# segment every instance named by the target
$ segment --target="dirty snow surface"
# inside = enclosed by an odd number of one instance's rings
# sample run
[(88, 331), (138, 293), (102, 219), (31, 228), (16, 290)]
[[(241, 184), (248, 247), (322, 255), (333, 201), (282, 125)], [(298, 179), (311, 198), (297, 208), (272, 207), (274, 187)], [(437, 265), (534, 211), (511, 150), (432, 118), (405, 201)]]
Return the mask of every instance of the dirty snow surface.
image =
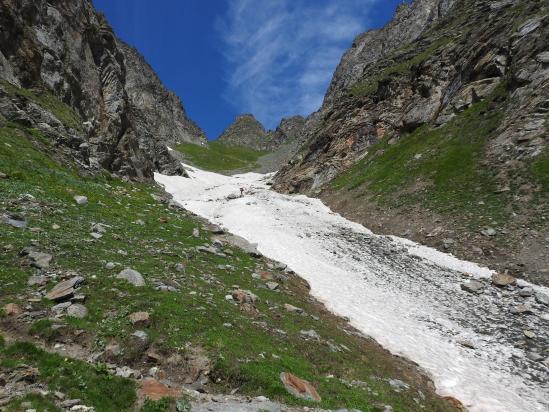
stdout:
[[(546, 289), (521, 282), (516, 286), (497, 288), (489, 281), (492, 271), (401, 238), (375, 235), (371, 231), (332, 212), (321, 201), (300, 195), (283, 195), (270, 190), (267, 184), (271, 176), (251, 173), (234, 176), (225, 176), (188, 167), (190, 178), (158, 175), (154, 177), (185, 208), (256, 244), (262, 254), (285, 264), (310, 283), (312, 294), (336, 314), (349, 317), (351, 324), (391, 351), (415, 361), (432, 376), (439, 394), (457, 397), (472, 411), (525, 412), (549, 410), (549, 376), (547, 366), (547, 356), (549, 308), (541, 302)], [(461, 284), (475, 278), (483, 284), (480, 293), (472, 293), (461, 289)], [(238, 194), (240, 186), (246, 189), (245, 197), (228, 200), (229, 195)]]

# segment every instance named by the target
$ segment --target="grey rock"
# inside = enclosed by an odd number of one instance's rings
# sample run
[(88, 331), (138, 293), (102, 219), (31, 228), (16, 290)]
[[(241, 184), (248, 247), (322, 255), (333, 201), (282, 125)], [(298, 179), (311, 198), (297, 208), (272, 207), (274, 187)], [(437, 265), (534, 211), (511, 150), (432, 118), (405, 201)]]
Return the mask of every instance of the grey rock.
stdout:
[(75, 195), (74, 198), (75, 202), (79, 205), (86, 205), (88, 202), (88, 198), (85, 196), (79, 195)]
[(536, 292), (535, 295), (535, 299), (537, 303), (549, 306), (549, 296), (546, 294), (542, 292)]
[(73, 304), (69, 301), (65, 302), (63, 302), (55, 305), (51, 308), (53, 312), (55, 312), (59, 313), (65, 311), (68, 307), (72, 305)]
[(88, 314), (88, 310), (87, 309), (84, 305), (78, 304), (71, 304), (67, 309), (67, 315), (73, 317), (80, 319), (81, 319), (85, 318)]
[(460, 286), (462, 290), (472, 293), (481, 293), (484, 288), (484, 284), (480, 282), (473, 280), (469, 281), (461, 284)]
[(77, 287), (84, 282), (84, 278), (80, 276), (75, 276), (57, 284), (46, 294), (46, 298), (55, 301), (62, 301), (71, 298), (74, 294)]
[(536, 352), (535, 352), (532, 351), (527, 353), (526, 357), (532, 361), (537, 362), (543, 361), (542, 360), (544, 359), (543, 356)]
[(18, 216), (13, 215), (9, 216), (8, 215), (4, 215), (3, 217), (2, 215), (2, 222), (13, 227), (23, 229), (27, 227), (27, 223), (26, 220)]
[(300, 331), (300, 335), (305, 338), (308, 338), (313, 339), (319, 341), (320, 339), (320, 337), (316, 331), (311, 329), (312, 330), (302, 330)]
[(132, 341), (135, 346), (141, 349), (146, 349), (149, 345), (149, 339), (148, 335), (145, 331), (139, 330), (134, 332), (131, 336)]
[(494, 236), (498, 233), (497, 232), (494, 228), (488, 227), (488, 228), (481, 230), (481, 234), (482, 234), (489, 237)]
[(266, 285), (268, 289), (273, 290), (277, 290), (279, 288), (279, 284), (275, 282), (266, 282)]
[(145, 286), (145, 282), (143, 276), (137, 271), (130, 268), (123, 269), (117, 276), (118, 279), (122, 279), (125, 280), (133, 285), (137, 287)]
[(111, 262), (107, 262), (105, 266), (106, 269), (110, 270), (114, 269), (116, 265), (114, 264), (116, 263)]
[(536, 58), (537, 61), (544, 64), (549, 64), (549, 51), (545, 51), (537, 55)]
[(533, 289), (531, 288), (524, 288), (519, 291), (519, 296), (524, 297), (529, 297), (533, 295), (534, 293)]
[(39, 269), (46, 269), (48, 268), (53, 257), (51, 254), (35, 251), (33, 250), (28, 253), (28, 257), (30, 261), (31, 265)]
[(399, 392), (407, 390), (410, 388), (410, 385), (400, 380), (396, 379), (391, 379), (388, 381), (393, 390), (396, 390), (394, 391)]

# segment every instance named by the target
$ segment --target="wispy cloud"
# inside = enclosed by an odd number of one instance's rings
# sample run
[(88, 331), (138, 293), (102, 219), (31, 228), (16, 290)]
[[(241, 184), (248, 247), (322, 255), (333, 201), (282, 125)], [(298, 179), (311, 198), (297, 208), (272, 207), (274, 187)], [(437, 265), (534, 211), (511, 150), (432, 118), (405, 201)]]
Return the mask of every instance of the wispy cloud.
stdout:
[(224, 44), (224, 53), (227, 63), (227, 89), (224, 96), (241, 112), (251, 112), (269, 128), (275, 127), (281, 117), (296, 114), (309, 114), (319, 108), (332, 75), (343, 53), (350, 45), (353, 38), (366, 29), (368, 22), (368, 12), (375, 0), (276, 0), (229, 0), (228, 12), (216, 25)]

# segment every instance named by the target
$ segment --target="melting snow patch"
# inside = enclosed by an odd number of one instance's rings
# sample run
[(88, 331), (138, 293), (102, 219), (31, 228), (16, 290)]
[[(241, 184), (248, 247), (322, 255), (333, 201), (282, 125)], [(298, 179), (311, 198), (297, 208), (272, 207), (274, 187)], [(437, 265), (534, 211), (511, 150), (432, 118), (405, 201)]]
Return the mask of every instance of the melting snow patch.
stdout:
[[(185, 208), (256, 244), (262, 254), (287, 265), (311, 284), (311, 293), (336, 314), (348, 317), (353, 325), (391, 351), (415, 361), (432, 376), (439, 394), (456, 396), (473, 412), (548, 411), (549, 407), (548, 372), (542, 362), (534, 361), (517, 343), (524, 339), (523, 330), (534, 328), (548, 340), (544, 306), (530, 299), (535, 315), (514, 315), (509, 311), (525, 302), (516, 291), (497, 288), (490, 284), (491, 270), (401, 238), (375, 235), (369, 230), (334, 213), (319, 200), (300, 195), (289, 196), (270, 191), (267, 183), (271, 176), (252, 173), (234, 176), (225, 176), (186, 166), (190, 178), (156, 174), (155, 178)], [(459, 286), (471, 276), (484, 285), (480, 293), (469, 293)], [(240, 194), (241, 186), (245, 189), (245, 197), (231, 196)]]

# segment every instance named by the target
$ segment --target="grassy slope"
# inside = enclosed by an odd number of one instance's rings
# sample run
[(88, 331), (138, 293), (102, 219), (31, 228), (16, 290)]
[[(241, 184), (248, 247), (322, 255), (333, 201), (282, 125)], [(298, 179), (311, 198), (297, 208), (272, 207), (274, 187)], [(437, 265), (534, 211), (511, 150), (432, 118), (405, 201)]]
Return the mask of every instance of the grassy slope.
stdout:
[[(511, 202), (511, 194), (515, 188), (509, 193), (497, 193), (496, 169), (491, 168), (482, 162), (485, 144), (492, 135), (499, 124), (503, 115), (501, 110), (491, 107), (491, 101), (501, 96), (501, 91), (497, 91), (492, 98), (476, 104), (457, 116), (445, 126), (438, 128), (425, 125), (404, 136), (394, 145), (388, 145), (386, 139), (372, 147), (367, 156), (348, 171), (332, 182), (335, 189), (344, 189), (355, 190), (359, 196), (369, 194), (382, 203), (389, 203), (393, 206), (404, 206), (410, 204), (418, 204), (439, 212), (465, 216), (471, 227), (478, 227), (489, 222), (503, 223), (507, 221), (512, 211), (508, 206)], [(523, 170), (532, 181), (547, 184), (547, 155), (538, 157), (528, 170)], [(543, 196), (548, 192), (545, 190), (537, 195)], [(479, 202), (483, 202), (482, 208), (478, 208)]]
[(59, 120), (67, 126), (80, 131), (82, 128), (82, 123), (80, 117), (72, 108), (58, 100), (55, 96), (48, 92), (40, 90), (30, 90), (17, 87), (2, 79), (0, 79), (0, 83), (5, 89), (9, 95), (25, 98), (49, 111)]
[[(496, 194), (497, 186), (496, 175), (499, 171), (484, 164), (484, 148), (504, 116), (505, 100), (509, 98), (503, 84), (489, 98), (472, 106), (443, 127), (435, 128), (428, 124), (402, 137), (396, 145), (387, 145), (388, 138), (370, 148), (368, 155), (332, 182), (332, 188), (336, 190), (351, 190), (356, 197), (371, 196), (385, 207), (398, 207), (416, 205), (463, 219), (469, 228), (475, 229), (487, 224), (506, 224), (513, 211), (520, 213), (518, 209), (521, 205), (512, 200), (518, 188), (511, 186), (511, 192)], [(380, 83), (413, 71), (414, 67), (441, 51), (459, 31), (467, 30), (475, 9), (471, 8), (447, 21), (442, 21), (423, 35), (424, 41), (403, 46), (383, 62), (387, 67), (379, 69), (379, 73), (357, 82), (349, 88), (349, 94), (357, 98), (371, 95), (377, 91)], [(532, 163), (515, 173), (525, 177), (524, 181), (539, 184), (541, 189), (535, 193), (533, 204), (544, 204), (549, 196), (549, 151), (537, 157)], [(513, 23), (513, 31), (535, 14), (536, 6), (520, 2), (505, 11), (507, 19)], [(420, 160), (413, 157), (418, 154), (422, 154)], [(547, 0), (536, 3), (547, 4)]]
[[(225, 258), (195, 251), (195, 246), (210, 242), (210, 234), (202, 229), (200, 238), (192, 237), (192, 229), (201, 225), (193, 218), (150, 197), (158, 189), (150, 185), (135, 185), (108, 177), (84, 178), (66, 166), (59, 165), (44, 154), (46, 148), (35, 133), (15, 125), (4, 125), (0, 130), (0, 171), (9, 175), (9, 179), (0, 180), (0, 212), (17, 213), (26, 217), (30, 227), (38, 227), (40, 231), (23, 230), (0, 224), (0, 307), (11, 301), (29, 306), (28, 297), (38, 288), (26, 286), (27, 278), (36, 271), (24, 264), (17, 252), (34, 241), (41, 250), (53, 253), (52, 270), (58, 273), (75, 271), (87, 279), (81, 290), (85, 295), (89, 316), (82, 320), (67, 318), (54, 323), (63, 326), (59, 329), (48, 319), (37, 320), (31, 327), (32, 333), (52, 342), (77, 330), (84, 330), (85, 341), (98, 350), (114, 339), (125, 349), (121, 363), (130, 362), (140, 356), (132, 351), (125, 341), (134, 329), (126, 316), (133, 311), (150, 311), (152, 321), (147, 331), (156, 350), (166, 355), (177, 352), (184, 353), (189, 346), (204, 348), (215, 365), (211, 375), (219, 380), (219, 391), (239, 387), (242, 394), (263, 395), (291, 404), (309, 404), (289, 396), (279, 381), (279, 372), (289, 371), (314, 383), (323, 398), (321, 406), (329, 408), (347, 407), (370, 411), (375, 403), (391, 404), (395, 411), (410, 411), (419, 407), (412, 398), (420, 398), (415, 381), (409, 391), (395, 393), (384, 379), (397, 378), (409, 381), (399, 365), (384, 353), (361, 339), (343, 332), (334, 320), (306, 296), (301, 283), (295, 279), (284, 285), (281, 293), (261, 287), (263, 282), (252, 278), (252, 272), (265, 267), (265, 262), (257, 260), (232, 247), (233, 255)], [(17, 343), (0, 351), (0, 361), (3, 368), (23, 363), (40, 368), (43, 383), (82, 399), (100, 411), (122, 411), (131, 409), (134, 397), (131, 381), (108, 377), (100, 367), (63, 359), (39, 350), (28, 344)], [(236, 284), (253, 291), (261, 298), (257, 314), (248, 314), (224, 298)], [(133, 267), (146, 277), (147, 287), (136, 288), (112, 276), (123, 267)], [(298, 331), (315, 329), (323, 339), (348, 347), (350, 351), (332, 352), (326, 343), (302, 340)], [(180, 292), (162, 292), (154, 289), (154, 281), (176, 280), (182, 285)], [(423, 403), (425, 411), (443, 411), (448, 409), (440, 400), (427, 393)], [(90, 233), (91, 222), (100, 222), (111, 226), (101, 240), (92, 240)], [(294, 304), (320, 319), (287, 312), (281, 307), (285, 303)], [(76, 193), (89, 197), (89, 205), (77, 206), (72, 198)], [(46, 300), (30, 304), (33, 310), (48, 308), (53, 304)], [(369, 390), (345, 384), (355, 379), (366, 382)], [(174, 264), (183, 261), (187, 266), (185, 273), (174, 271)], [(121, 263), (115, 271), (104, 269), (107, 261)], [(35, 403), (48, 403), (49, 399), (37, 399)], [(60, 230), (52, 230), (53, 223), (61, 226)], [(52, 366), (61, 365), (62, 375)], [(277, 334), (276, 329), (284, 330), (288, 335)], [(144, 226), (135, 223), (139, 218), (145, 222)], [(227, 322), (232, 323), (232, 329), (222, 325)], [(220, 265), (232, 265), (230, 270)]]
[(234, 146), (226, 145), (215, 141), (209, 143), (208, 147), (205, 147), (193, 144), (181, 144), (176, 147), (177, 150), (184, 154), (185, 158), (193, 165), (202, 169), (221, 173), (225, 173), (237, 171), (243, 172), (252, 170), (258, 167), (257, 160), (268, 152), (259, 151), (252, 149), (239, 146)]

